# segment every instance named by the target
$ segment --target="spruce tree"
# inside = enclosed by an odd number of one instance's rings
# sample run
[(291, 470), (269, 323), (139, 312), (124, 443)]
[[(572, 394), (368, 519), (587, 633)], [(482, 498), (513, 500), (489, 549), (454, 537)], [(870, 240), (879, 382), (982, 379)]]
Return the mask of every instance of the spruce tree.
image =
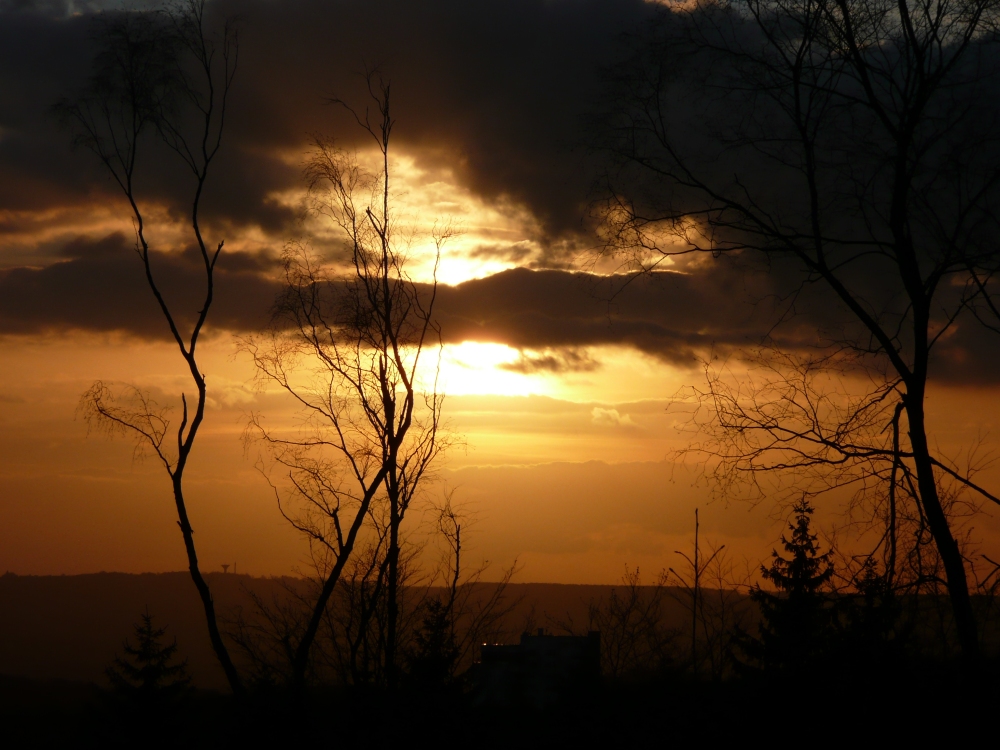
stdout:
[(149, 706), (165, 706), (175, 702), (186, 693), (190, 685), (186, 661), (175, 663), (174, 658), (178, 647), (175, 639), (172, 643), (163, 644), (166, 628), (155, 628), (153, 618), (147, 611), (134, 626), (135, 646), (127, 638), (123, 644), (124, 656), (116, 656), (111, 666), (105, 672), (115, 692), (130, 701)]
[(910, 625), (904, 621), (901, 603), (896, 596), (889, 576), (884, 572), (880, 572), (874, 559), (868, 558), (854, 580), (855, 596), (847, 598), (842, 602), (840, 624), (840, 657), (855, 663), (855, 668), (874, 669), (891, 667), (902, 655), (910, 630)]
[(831, 580), (834, 570), (830, 561), (831, 551), (820, 553), (816, 535), (811, 530), (811, 516), (814, 508), (804, 498), (793, 507), (793, 521), (789, 524), (790, 536), (782, 535), (782, 542), (786, 557), (773, 550), (770, 567), (761, 566), (761, 576), (773, 585), (776, 591), (767, 591), (757, 583), (749, 596), (758, 605), (761, 617), (756, 638), (744, 632), (737, 637), (737, 647), (744, 654), (743, 666), (768, 672), (797, 671), (812, 665), (827, 647), (831, 629), (831, 610), (821, 588)]
[(414, 633), (414, 648), (409, 659), (408, 681), (412, 687), (433, 690), (447, 688), (452, 682), (460, 651), (455, 641), (453, 617), (450, 607), (436, 599), (432, 599), (425, 603), (421, 626)]

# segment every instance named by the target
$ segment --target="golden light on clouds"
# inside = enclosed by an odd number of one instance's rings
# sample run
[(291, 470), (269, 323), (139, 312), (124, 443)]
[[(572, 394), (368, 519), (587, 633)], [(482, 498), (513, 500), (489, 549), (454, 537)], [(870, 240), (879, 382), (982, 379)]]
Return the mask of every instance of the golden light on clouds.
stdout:
[(28, 210), (20, 211), (0, 209), (0, 227), (4, 235), (3, 251), (0, 255), (0, 268), (22, 266), (39, 266), (51, 261), (44, 252), (46, 247), (69, 242), (82, 236), (97, 240), (113, 232), (131, 232), (131, 225), (123, 220), (118, 205), (99, 205), (56, 207), (44, 210)]
[[(406, 271), (415, 281), (428, 282), (434, 278), (434, 263), (437, 250), (435, 236), (448, 235), (442, 243), (437, 275), (438, 283), (455, 284), (531, 263), (542, 255), (543, 249), (536, 238), (541, 233), (537, 221), (526, 208), (504, 199), (490, 204), (459, 183), (452, 167), (428, 164), (417, 154), (397, 151), (390, 163), (390, 189), (393, 206), (396, 249), (407, 257)], [(335, 254), (344, 241), (343, 234), (324, 217), (303, 216), (302, 232), (317, 249)], [(271, 196), (275, 202), (301, 211), (306, 193), (304, 187)], [(369, 170), (378, 170), (378, 151), (370, 150), (354, 154), (360, 166)], [(299, 154), (295, 159), (299, 164), (304, 161), (306, 154)]]

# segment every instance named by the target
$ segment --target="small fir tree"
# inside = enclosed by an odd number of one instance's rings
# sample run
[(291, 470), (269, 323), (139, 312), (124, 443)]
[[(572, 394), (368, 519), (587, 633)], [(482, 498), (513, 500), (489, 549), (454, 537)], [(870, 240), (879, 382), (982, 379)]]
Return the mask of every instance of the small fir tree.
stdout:
[(902, 606), (896, 596), (887, 573), (879, 571), (874, 559), (868, 558), (853, 581), (857, 594), (843, 601), (841, 628), (841, 652), (844, 658), (851, 660), (868, 669), (890, 666), (898, 658), (907, 638), (909, 628), (902, 620)]
[(177, 701), (186, 693), (190, 685), (186, 661), (175, 663), (174, 658), (178, 647), (176, 640), (169, 644), (162, 643), (167, 629), (154, 627), (153, 618), (147, 611), (134, 626), (135, 646), (127, 638), (123, 644), (124, 656), (116, 656), (111, 666), (105, 672), (114, 691), (127, 699), (151, 706), (169, 704)]
[(436, 599), (431, 599), (425, 604), (421, 625), (414, 634), (415, 647), (410, 655), (408, 681), (412, 687), (428, 689), (440, 689), (449, 687), (452, 682), (460, 651), (455, 641), (454, 628), (451, 609), (444, 603)]
[(830, 580), (834, 572), (830, 559), (831, 551), (820, 553), (816, 537), (810, 526), (813, 508), (805, 498), (793, 507), (793, 522), (789, 524), (790, 536), (781, 536), (786, 557), (773, 550), (771, 567), (761, 566), (761, 575), (776, 588), (775, 592), (766, 591), (757, 583), (749, 596), (759, 606), (761, 618), (756, 638), (745, 633), (737, 635), (737, 646), (746, 658), (740, 662), (746, 667), (767, 672), (796, 671), (814, 663), (826, 648), (832, 625), (831, 611), (821, 590)]

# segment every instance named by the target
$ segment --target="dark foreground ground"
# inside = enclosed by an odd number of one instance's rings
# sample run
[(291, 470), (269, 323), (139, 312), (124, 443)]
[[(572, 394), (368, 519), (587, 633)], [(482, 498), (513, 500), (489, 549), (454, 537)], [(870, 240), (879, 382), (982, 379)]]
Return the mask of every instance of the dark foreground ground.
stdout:
[(398, 696), (340, 691), (316, 692), (295, 703), (277, 694), (257, 694), (248, 706), (240, 707), (224, 694), (208, 691), (193, 692), (178, 711), (146, 711), (123, 705), (102, 689), (86, 683), (0, 677), (0, 723), (4, 747), (203, 747), (222, 748), (311, 746), (315, 747), (570, 748), (648, 748), (696, 741), (701, 748), (719, 745), (793, 747), (912, 743), (920, 747), (982, 738), (977, 744), (993, 744), (1000, 710), (996, 670), (991, 668), (973, 685), (950, 668), (937, 667), (895, 675), (809, 675), (796, 679), (697, 684), (667, 677), (638, 684), (607, 685), (542, 709), (520, 706), (475, 706), (467, 696), (401, 692)]

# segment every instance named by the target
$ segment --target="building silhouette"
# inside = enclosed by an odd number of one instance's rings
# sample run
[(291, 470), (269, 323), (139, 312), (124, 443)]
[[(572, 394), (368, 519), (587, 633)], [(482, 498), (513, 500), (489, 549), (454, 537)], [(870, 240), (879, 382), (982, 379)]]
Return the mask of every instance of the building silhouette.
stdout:
[(481, 659), (474, 669), (475, 702), (481, 705), (523, 705), (542, 708), (591, 692), (598, 686), (600, 679), (600, 632), (592, 631), (585, 636), (560, 636), (547, 634), (540, 627), (536, 634), (523, 633), (518, 645), (482, 644)]

